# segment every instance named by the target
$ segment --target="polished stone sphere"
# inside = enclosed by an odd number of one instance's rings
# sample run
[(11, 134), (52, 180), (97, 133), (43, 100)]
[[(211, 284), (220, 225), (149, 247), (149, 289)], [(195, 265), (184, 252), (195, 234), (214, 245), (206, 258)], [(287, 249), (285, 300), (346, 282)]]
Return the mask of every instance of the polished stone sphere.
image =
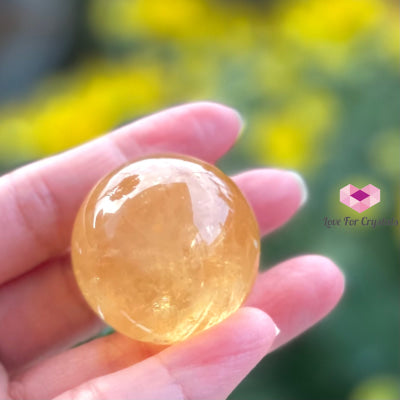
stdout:
[(75, 221), (71, 245), (73, 268), (79, 286), (89, 305), (102, 319), (116, 330), (134, 339), (161, 344), (168, 344), (182, 340), (221, 321), (238, 309), (249, 293), (257, 275), (260, 247), (258, 226), (250, 206), (234, 182), (214, 166), (194, 158), (177, 155), (157, 155), (134, 161), (111, 173), (99, 181), (88, 195), (81, 207)]

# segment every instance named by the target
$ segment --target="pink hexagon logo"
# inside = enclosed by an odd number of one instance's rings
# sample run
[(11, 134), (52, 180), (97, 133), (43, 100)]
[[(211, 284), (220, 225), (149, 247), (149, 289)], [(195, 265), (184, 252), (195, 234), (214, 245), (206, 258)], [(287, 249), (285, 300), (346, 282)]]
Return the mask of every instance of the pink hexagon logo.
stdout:
[(340, 202), (351, 208), (359, 213), (361, 213), (380, 202), (380, 189), (370, 184), (360, 189), (350, 184), (340, 189)]

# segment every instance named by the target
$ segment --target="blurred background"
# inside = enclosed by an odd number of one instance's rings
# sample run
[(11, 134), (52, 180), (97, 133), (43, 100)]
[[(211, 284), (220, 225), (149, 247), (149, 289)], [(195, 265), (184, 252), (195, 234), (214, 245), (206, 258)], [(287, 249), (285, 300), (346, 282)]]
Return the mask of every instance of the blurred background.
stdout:
[(323, 217), (341, 218), (357, 214), (339, 202), (339, 189), (350, 183), (360, 187), (370, 183), (381, 189), (381, 203), (362, 214), (369, 217), (399, 218), (400, 126), (399, 27), (397, 2), (380, 0), (279, 0), (69, 0), (2, 0), (0, 4), (0, 172), (5, 172), (24, 163), (59, 152), (104, 133), (113, 128), (159, 109), (186, 101), (205, 99), (223, 102), (240, 110), (247, 122), (246, 130), (235, 149), (219, 163), (224, 172), (233, 173), (245, 168), (268, 165), (296, 170), (305, 176), (309, 189), (309, 201), (294, 220), (265, 240), (263, 247), (263, 266), (267, 268), (277, 262), (300, 253), (321, 253), (333, 258), (346, 273), (347, 291), (338, 308), (325, 320), (306, 334), (266, 358), (231, 395), (230, 399), (319, 400), (399, 400), (399, 226), (391, 226), (328, 229), (323, 226)]

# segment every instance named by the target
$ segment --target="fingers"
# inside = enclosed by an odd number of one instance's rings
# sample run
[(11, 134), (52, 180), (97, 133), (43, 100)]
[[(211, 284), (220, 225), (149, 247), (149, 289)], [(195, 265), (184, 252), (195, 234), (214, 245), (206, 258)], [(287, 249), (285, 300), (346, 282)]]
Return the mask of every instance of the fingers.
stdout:
[(68, 245), (74, 217), (84, 197), (96, 181), (106, 173), (133, 158), (155, 152), (176, 152), (191, 155), (213, 162), (225, 153), (233, 144), (241, 127), (241, 121), (236, 111), (221, 105), (210, 103), (194, 103), (170, 109), (143, 119), (68, 152), (29, 165), (0, 178), (0, 226), (8, 228), (0, 230), (0, 260), (8, 260), (0, 265), (0, 284), (25, 272), (31, 268), (64, 251)]
[[(40, 268), (32, 271), (0, 288), (0, 320), (4, 321), (3, 327), (0, 331), (0, 359), (11, 372), (37, 359), (68, 347), (91, 336), (101, 326), (99, 321), (89, 309), (80, 293), (72, 273), (68, 258), (61, 258), (48, 263)], [(286, 171), (262, 169), (243, 173), (233, 178), (246, 196), (254, 210), (262, 232), (267, 232), (285, 222), (299, 207), (302, 196), (302, 189), (296, 176)], [(274, 216), (268, 218), (265, 214)], [(14, 313), (15, 308), (20, 312)]]
[[(271, 348), (275, 349), (301, 333), (317, 322), (332, 310), (342, 295), (344, 286), (344, 279), (342, 274), (331, 260), (321, 256), (310, 255), (290, 259), (259, 275), (256, 282), (255, 287), (246, 304), (263, 310), (272, 316), (280, 331)], [(105, 338), (100, 338), (87, 344), (72, 349), (40, 363), (16, 378), (20, 385), (28, 391), (39, 391), (42, 377), (47, 377), (47, 384), (45, 389), (55, 393), (80, 384), (86, 380), (110, 373), (142, 360), (160, 349), (156, 347), (148, 347), (125, 338), (118, 334), (113, 334)], [(75, 364), (80, 366), (79, 372), (74, 368)], [(63, 376), (60, 383), (59, 376)], [(42, 398), (47, 398), (43, 393)]]
[(0, 360), (10, 372), (35, 360), (49, 355), (61, 348), (68, 348), (79, 342), (83, 341), (99, 332), (104, 326), (100, 319), (89, 308), (79, 291), (73, 275), (68, 256), (38, 267), (23, 276), (4, 285), (0, 290), (0, 319), (1, 323), (0, 336)]
[(315, 255), (307, 255), (288, 260), (265, 272), (260, 275), (250, 296), (245, 305), (260, 308), (271, 316), (281, 331), (273, 345), (274, 349), (302, 333), (329, 313), (335, 306), (343, 294), (344, 288), (344, 278), (341, 272), (333, 262), (327, 258)]
[[(35, 394), (31, 399), (47, 399), (57, 395), (88, 380), (120, 370), (137, 363), (163, 350), (167, 346), (156, 345), (135, 341), (117, 332), (107, 336), (98, 338), (82, 345), (68, 350), (38, 363), (19, 374), (13, 376), (13, 385), (19, 392)], [(44, 377), (48, 383), (44, 386), (42, 384)]]
[(281, 226), (289, 220), (306, 200), (307, 196), (307, 190), (303, 179), (296, 172), (272, 169), (257, 169), (236, 175), (234, 179), (251, 205), (256, 216), (262, 236)]
[(184, 342), (171, 347), (137, 364), (114, 373), (87, 382), (71, 391), (67, 391), (59, 396), (56, 400), (73, 399), (115, 399), (132, 398), (144, 400), (156, 400), (199, 399), (204, 400), (225, 399), (268, 351), (276, 335), (274, 322), (265, 314), (258, 309), (243, 308), (222, 323)]

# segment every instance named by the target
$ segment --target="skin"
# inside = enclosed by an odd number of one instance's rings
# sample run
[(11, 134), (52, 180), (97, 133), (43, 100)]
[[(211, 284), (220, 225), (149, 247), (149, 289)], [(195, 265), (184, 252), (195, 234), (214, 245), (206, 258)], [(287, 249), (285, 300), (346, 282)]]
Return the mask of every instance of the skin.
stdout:
[[(305, 331), (332, 310), (342, 295), (344, 284), (343, 276), (333, 262), (323, 256), (305, 255), (290, 259), (260, 274), (245, 305), (222, 323), (187, 340), (169, 347), (158, 346), (136, 342), (117, 333), (71, 348), (78, 343), (88, 339), (103, 328), (102, 323), (88, 307), (79, 292), (72, 274), (68, 249), (73, 220), (84, 197), (97, 180), (116, 167), (136, 157), (159, 152), (175, 152), (194, 156), (212, 163), (224, 155), (235, 142), (241, 128), (241, 119), (236, 111), (219, 104), (203, 102), (189, 104), (166, 110), (135, 122), (75, 149), (25, 166), (0, 178), (0, 362), (0, 399), (56, 399), (60, 400), (137, 399), (206, 400), (225, 399), (265, 355)], [(233, 177), (253, 208), (263, 236), (288, 221), (301, 205), (302, 189), (297, 178), (290, 172), (273, 169), (259, 169), (244, 172)]]

